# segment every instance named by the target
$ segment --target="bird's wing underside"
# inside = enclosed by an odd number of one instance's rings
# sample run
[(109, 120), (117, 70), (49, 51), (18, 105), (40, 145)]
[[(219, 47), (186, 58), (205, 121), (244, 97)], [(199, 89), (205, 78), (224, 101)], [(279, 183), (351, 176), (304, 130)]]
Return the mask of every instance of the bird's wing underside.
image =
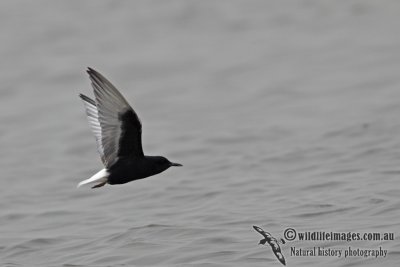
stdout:
[(120, 92), (103, 76), (95, 70), (88, 68), (87, 72), (90, 78), (94, 92), (95, 97), (95, 101), (83, 95), (80, 96), (84, 100), (87, 116), (88, 114), (89, 123), (96, 138), (99, 152), (103, 161), (104, 165), (108, 168), (114, 164), (119, 158), (130, 157), (143, 157), (143, 153), (141, 139), (142, 126), (140, 121), (134, 110), (130, 106)]
[(95, 137), (97, 145), (97, 149), (100, 155), (102, 161), (105, 166), (107, 164), (106, 163), (104, 155), (104, 151), (102, 141), (102, 136), (100, 123), (98, 117), (98, 113), (96, 105), (96, 102), (90, 98), (82, 94), (79, 95), (83, 101), (85, 108), (88, 121), (91, 129)]

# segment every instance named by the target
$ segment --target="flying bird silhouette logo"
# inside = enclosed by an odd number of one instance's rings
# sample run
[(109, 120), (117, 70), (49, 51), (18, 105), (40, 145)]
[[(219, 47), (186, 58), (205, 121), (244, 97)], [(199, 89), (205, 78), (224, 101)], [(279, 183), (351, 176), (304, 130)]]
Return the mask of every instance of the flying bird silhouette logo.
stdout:
[(259, 244), (265, 245), (265, 243), (267, 243), (271, 246), (272, 250), (279, 261), (284, 265), (286, 265), (286, 262), (284, 257), (281, 251), (281, 249), (278, 243), (285, 244), (285, 242), (282, 238), (279, 240), (278, 240), (272, 236), (269, 232), (265, 232), (264, 230), (257, 226), (253, 226), (253, 227), (256, 231), (262, 235), (263, 235), (264, 239), (259, 240)]

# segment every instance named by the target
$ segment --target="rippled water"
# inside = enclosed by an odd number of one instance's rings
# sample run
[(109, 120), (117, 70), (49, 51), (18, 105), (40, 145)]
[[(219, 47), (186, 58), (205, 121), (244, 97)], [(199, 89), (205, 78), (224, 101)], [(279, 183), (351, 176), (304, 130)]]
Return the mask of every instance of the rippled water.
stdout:
[[(400, 244), (398, 234), (400, 219), (400, 53), (399, 2), (393, 1), (159, 1), (4, 1), (0, 3), (1, 55), (0, 123), (2, 185), (0, 191), (0, 266), (280, 266), (270, 248), (256, 245), (261, 237), (251, 226), (258, 225), (278, 238), (288, 226), (300, 231), (393, 232), (397, 238), (392, 241), (316, 242), (294, 241), (281, 246), (289, 266), (396, 266), (400, 260)], [(120, 186), (107, 186), (97, 190), (75, 189), (78, 182), (91, 176), (102, 167), (77, 93), (92, 94), (85, 70), (88, 66), (97, 69), (117, 85), (143, 120), (143, 140), (145, 152), (150, 155), (160, 154), (184, 165), (153, 177)], [(320, 246), (335, 248), (346, 247), (377, 249), (379, 245), (390, 252), (386, 258), (297, 257), (290, 254), (293, 246), (300, 248)]]

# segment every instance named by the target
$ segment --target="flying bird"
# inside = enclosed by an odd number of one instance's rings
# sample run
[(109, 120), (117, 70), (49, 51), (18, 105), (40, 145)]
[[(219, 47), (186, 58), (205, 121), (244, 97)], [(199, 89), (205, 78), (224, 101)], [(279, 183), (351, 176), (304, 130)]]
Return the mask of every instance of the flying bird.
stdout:
[(257, 226), (253, 226), (254, 229), (259, 233), (265, 237), (259, 241), (259, 244), (265, 245), (265, 243), (267, 243), (271, 246), (272, 250), (279, 261), (284, 265), (286, 265), (286, 262), (284, 257), (281, 251), (281, 249), (279, 245), (279, 243), (285, 244), (285, 241), (282, 239), (278, 240), (272, 236), (269, 232), (265, 232), (264, 230)]
[(90, 178), (79, 183), (78, 187), (88, 184), (94, 184), (93, 188), (103, 187), (106, 184), (122, 184), (139, 179), (145, 178), (162, 172), (172, 166), (182, 166), (181, 164), (170, 162), (167, 158), (160, 156), (146, 156), (143, 151), (141, 138), (142, 132), (142, 125), (140, 120), (136, 113), (115, 86), (99, 73), (92, 68), (88, 68), (87, 72), (89, 75), (94, 92), (94, 100), (83, 94), (79, 95), (83, 102), (90, 127), (96, 139), (97, 147), (101, 160), (105, 167)]

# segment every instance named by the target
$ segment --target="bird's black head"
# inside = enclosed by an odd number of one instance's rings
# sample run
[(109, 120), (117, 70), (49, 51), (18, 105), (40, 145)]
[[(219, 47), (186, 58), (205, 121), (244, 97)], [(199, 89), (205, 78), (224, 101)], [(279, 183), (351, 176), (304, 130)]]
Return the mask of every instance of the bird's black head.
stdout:
[(154, 157), (149, 157), (157, 169), (161, 172), (167, 169), (172, 166), (182, 166), (181, 164), (177, 163), (170, 162), (167, 158), (160, 156), (152, 156)]

